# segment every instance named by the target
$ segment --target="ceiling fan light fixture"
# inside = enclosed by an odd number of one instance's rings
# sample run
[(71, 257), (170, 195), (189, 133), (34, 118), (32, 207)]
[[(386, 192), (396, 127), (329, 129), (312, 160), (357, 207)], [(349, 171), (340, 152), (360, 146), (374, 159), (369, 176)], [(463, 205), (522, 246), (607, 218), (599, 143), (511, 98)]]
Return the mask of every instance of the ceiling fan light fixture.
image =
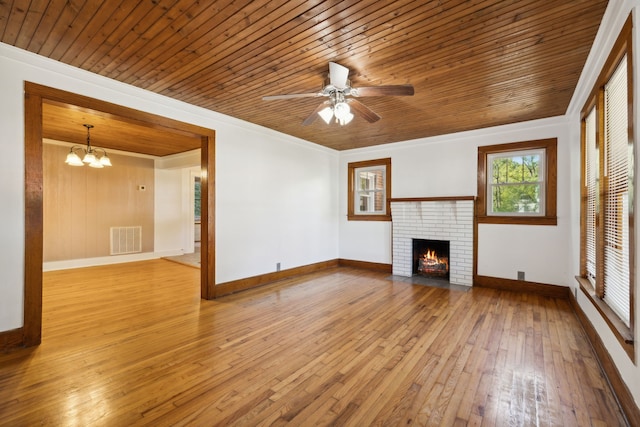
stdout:
[(338, 123), (343, 126), (347, 124), (352, 120), (354, 116), (351, 112), (351, 110), (347, 102), (343, 101), (335, 103), (334, 110), (334, 114)]
[(365, 105), (356, 99), (346, 97), (389, 96), (409, 96), (414, 95), (414, 88), (411, 84), (399, 85), (389, 85), (353, 88), (348, 78), (349, 74), (349, 68), (330, 61), (329, 68), (328, 84), (326, 80), (321, 92), (319, 92), (264, 96), (262, 100), (278, 100), (326, 96), (330, 99), (323, 102), (308, 116), (302, 122), (303, 127), (314, 123), (317, 113), (328, 126), (334, 117), (336, 123), (342, 126), (349, 124), (355, 118), (349, 103), (353, 105), (353, 111), (370, 123), (378, 121), (381, 117)]
[(351, 114), (349, 105), (345, 102), (338, 102), (334, 107), (334, 114), (338, 120), (344, 120)]
[(354, 115), (353, 114), (349, 112), (347, 115), (342, 118), (337, 118), (339, 124), (343, 126), (351, 122), (351, 121), (354, 117)]
[(332, 107), (328, 106), (327, 107), (319, 111), (318, 114), (326, 123), (326, 124), (330, 124), (331, 120), (332, 119), (334, 114), (333, 111)]

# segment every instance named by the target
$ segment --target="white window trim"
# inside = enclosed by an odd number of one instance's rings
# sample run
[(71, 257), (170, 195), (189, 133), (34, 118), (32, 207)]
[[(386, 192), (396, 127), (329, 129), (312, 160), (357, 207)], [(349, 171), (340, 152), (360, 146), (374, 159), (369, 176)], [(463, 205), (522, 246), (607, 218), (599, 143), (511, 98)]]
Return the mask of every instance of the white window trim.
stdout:
[[(356, 183), (356, 188), (354, 191), (354, 215), (387, 215), (386, 184), (387, 186), (386, 177), (386, 165), (381, 165), (377, 166), (363, 167), (353, 169), (357, 181), (361, 173), (366, 172), (374, 172), (382, 170), (383, 187), (380, 189), (364, 190), (360, 190), (357, 182)], [(366, 197), (370, 197), (371, 193), (381, 193), (383, 201), (382, 205), (383, 207), (382, 211), (361, 211), (359, 201), (364, 192)]]

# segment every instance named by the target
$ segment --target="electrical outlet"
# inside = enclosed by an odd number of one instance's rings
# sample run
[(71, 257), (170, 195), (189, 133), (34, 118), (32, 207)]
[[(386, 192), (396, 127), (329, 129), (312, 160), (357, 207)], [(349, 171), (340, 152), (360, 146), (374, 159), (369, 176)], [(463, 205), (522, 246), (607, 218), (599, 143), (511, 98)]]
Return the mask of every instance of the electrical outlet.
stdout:
[(281, 269), (281, 264), (279, 261), (276, 265), (276, 271), (280, 271)]
[(524, 281), (525, 279), (525, 272), (521, 271), (518, 271), (517, 274), (517, 279), (520, 280)]

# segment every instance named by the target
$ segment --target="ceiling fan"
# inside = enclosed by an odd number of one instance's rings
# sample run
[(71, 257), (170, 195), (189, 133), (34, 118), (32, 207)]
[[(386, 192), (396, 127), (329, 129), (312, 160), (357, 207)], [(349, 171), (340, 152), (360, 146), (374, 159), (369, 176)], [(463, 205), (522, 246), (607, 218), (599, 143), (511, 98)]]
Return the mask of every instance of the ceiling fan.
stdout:
[(374, 86), (353, 88), (348, 79), (349, 72), (348, 68), (333, 62), (329, 62), (329, 81), (320, 92), (265, 96), (262, 100), (276, 100), (315, 97), (328, 97), (329, 99), (321, 103), (301, 124), (306, 125), (311, 125), (318, 114), (329, 125), (334, 118), (339, 125), (347, 125), (353, 118), (355, 113), (371, 123), (378, 121), (381, 117), (365, 105), (352, 97), (383, 96), (410, 96), (414, 94), (414, 89), (411, 84)]

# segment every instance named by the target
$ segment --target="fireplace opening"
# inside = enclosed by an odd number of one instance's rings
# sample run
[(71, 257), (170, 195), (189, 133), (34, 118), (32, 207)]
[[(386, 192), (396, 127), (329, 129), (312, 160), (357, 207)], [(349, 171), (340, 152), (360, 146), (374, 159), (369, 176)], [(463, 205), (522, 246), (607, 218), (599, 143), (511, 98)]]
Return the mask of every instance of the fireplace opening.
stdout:
[(413, 269), (412, 274), (433, 278), (449, 280), (449, 241), (432, 240), (422, 239), (413, 239)]

